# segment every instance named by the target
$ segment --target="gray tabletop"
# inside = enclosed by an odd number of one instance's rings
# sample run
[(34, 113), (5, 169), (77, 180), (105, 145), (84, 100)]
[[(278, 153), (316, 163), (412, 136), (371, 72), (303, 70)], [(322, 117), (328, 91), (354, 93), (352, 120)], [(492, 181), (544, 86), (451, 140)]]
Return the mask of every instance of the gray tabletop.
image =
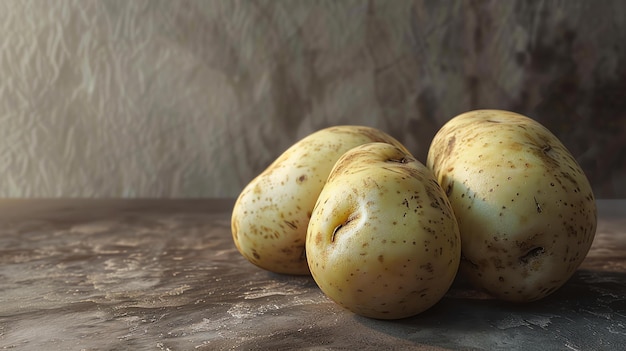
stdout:
[(436, 306), (416, 317), (395, 321), (382, 321), (363, 318), (344, 310), (323, 295), (311, 277), (278, 275), (264, 271), (247, 262), (235, 249), (230, 232), (230, 211), (234, 201), (227, 199), (209, 200), (0, 200), (0, 348), (22, 350), (132, 350), (297, 349), (322, 350), (328, 349), (509, 350), (626, 350), (626, 200), (599, 200), (600, 220), (594, 244), (586, 260), (569, 282), (548, 298), (531, 304), (511, 304), (495, 300), (459, 280)]

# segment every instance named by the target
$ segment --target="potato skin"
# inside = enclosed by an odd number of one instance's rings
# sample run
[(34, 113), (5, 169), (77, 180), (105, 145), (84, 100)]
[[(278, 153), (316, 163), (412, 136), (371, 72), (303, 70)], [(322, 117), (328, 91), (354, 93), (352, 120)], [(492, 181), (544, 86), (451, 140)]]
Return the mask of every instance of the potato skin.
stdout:
[(583, 171), (567, 149), (550, 131), (534, 120), (512, 112), (496, 110), (476, 110), (459, 115), (444, 125), (433, 139), (428, 155), (427, 162), (450, 200), (459, 224), (462, 242), (462, 260), (460, 270), (478, 287), (501, 299), (520, 302), (538, 300), (554, 292), (568, 280), (586, 257), (594, 238), (597, 224), (597, 209), (592, 189)]
[(234, 242), (240, 253), (252, 263), (264, 269), (277, 273), (303, 275), (310, 274), (305, 255), (305, 238), (310, 216), (318, 196), (332, 168), (341, 155), (353, 147), (369, 142), (383, 142), (392, 144), (406, 150), (399, 141), (379, 129), (364, 126), (344, 125), (331, 127), (317, 131), (295, 143), (276, 159), (271, 165), (255, 178), (242, 190), (233, 208), (231, 219), (231, 229)]
[(313, 211), (307, 234), (306, 248), (308, 263), (315, 281), (324, 293), (340, 305), (362, 316), (380, 319), (397, 319), (415, 315), (431, 307), (443, 297), (453, 282), (460, 260), (460, 240), (457, 223), (447, 198), (430, 170), (406, 152), (387, 144), (373, 143), (359, 146), (345, 153), (336, 163), (321, 193)]

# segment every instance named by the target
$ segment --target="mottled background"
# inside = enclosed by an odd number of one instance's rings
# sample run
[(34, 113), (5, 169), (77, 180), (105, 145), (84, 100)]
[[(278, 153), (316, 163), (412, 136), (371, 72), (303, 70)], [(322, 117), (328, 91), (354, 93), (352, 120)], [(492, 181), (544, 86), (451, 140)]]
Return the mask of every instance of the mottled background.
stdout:
[(362, 124), (381, 128), (403, 141), (423, 162), (432, 136), (445, 121), (462, 112), (480, 108), (508, 109), (534, 117), (553, 131), (575, 155), (592, 182), (598, 198), (626, 197), (626, 36), (626, 2), (619, 1), (228, 1), (110, 0), (48, 1), (0, 0), (0, 197), (232, 197), (288, 146), (317, 129), (336, 124)]

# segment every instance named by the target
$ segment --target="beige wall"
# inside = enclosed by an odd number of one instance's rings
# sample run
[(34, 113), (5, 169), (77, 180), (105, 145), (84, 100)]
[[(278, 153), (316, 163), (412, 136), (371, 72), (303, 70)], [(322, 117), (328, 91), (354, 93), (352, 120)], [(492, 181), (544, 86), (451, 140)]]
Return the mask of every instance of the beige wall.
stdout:
[(562, 139), (585, 168), (599, 197), (625, 197), (626, 131), (626, 6), (620, 1), (164, 1), (65, 1), (0, 0), (0, 197), (179, 197), (236, 196), (243, 186), (292, 143), (316, 129), (335, 124), (362, 124), (378, 127), (399, 138), (422, 160), (437, 128), (454, 115), (476, 108), (508, 108), (539, 119)]

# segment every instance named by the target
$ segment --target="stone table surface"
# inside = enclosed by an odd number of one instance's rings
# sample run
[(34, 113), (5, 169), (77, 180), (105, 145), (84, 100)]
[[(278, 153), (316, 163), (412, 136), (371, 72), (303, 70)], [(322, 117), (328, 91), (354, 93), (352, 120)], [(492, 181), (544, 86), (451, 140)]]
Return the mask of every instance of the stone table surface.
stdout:
[(183, 200), (139, 200), (30, 199), (0, 201), (0, 349), (29, 350), (193, 350), (249, 349), (368, 350), (396, 349), (407, 350), (626, 350), (626, 200), (598, 200), (600, 218), (595, 241), (587, 258), (575, 275), (559, 290), (546, 299), (531, 304), (511, 304), (495, 300), (459, 280), (436, 306), (415, 317), (394, 321), (383, 321), (359, 317), (338, 306), (322, 294), (311, 277), (278, 275), (264, 271), (247, 262), (235, 249), (230, 232), (231, 199)]

